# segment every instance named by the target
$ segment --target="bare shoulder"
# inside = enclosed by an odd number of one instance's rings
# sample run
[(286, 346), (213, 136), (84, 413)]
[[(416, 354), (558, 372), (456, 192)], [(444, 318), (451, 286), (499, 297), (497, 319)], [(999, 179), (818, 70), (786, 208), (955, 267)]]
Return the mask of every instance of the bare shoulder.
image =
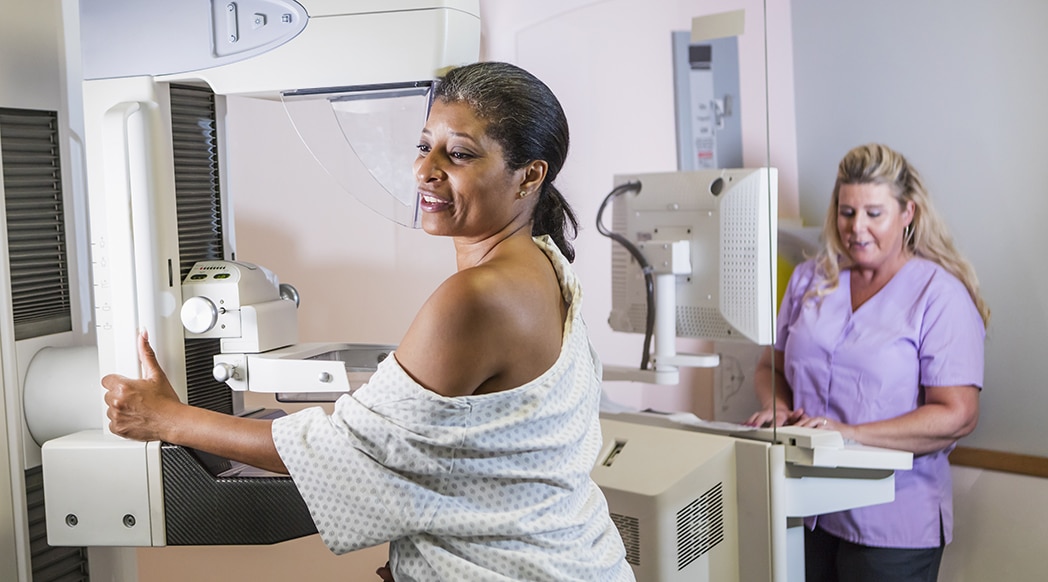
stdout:
[(457, 272), (440, 285), (420, 310), (396, 352), (398, 363), (421, 385), (440, 394), (451, 396), (508, 389), (534, 378), (555, 361), (559, 348), (563, 320), (559, 290), (552, 266), (514, 257), (507, 260), (498, 260)]

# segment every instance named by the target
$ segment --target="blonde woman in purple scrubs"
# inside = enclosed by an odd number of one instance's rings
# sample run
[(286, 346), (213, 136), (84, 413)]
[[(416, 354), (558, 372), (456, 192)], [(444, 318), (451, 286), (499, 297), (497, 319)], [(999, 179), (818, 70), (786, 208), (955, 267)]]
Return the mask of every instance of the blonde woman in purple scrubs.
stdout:
[(936, 214), (919, 175), (901, 154), (881, 144), (869, 144), (851, 149), (839, 164), (837, 179), (822, 235), (824, 247), (816, 257), (795, 268), (780, 308), (777, 343), (763, 355), (755, 379), (763, 409), (748, 419), (752, 425), (789, 424), (839, 431), (843, 437), (864, 444), (914, 452), (913, 470), (896, 472), (896, 496), (894, 502), (808, 518), (806, 541), (807, 581), (936, 581), (943, 548), (952, 538), (952, 489), (947, 453), (976, 426), (983, 378), (985, 332), (990, 312), (980, 294), (973, 267), (958, 253), (942, 220)]

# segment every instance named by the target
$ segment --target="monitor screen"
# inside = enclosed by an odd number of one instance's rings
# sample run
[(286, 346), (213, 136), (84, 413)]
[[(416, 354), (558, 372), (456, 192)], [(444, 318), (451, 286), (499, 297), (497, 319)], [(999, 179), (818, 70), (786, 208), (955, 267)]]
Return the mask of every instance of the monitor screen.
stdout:
[[(623, 175), (615, 176), (616, 186), (636, 181), (641, 188), (626, 192), (614, 199), (612, 230), (628, 239), (642, 251), (686, 240), (687, 273), (676, 275), (676, 336), (718, 340), (740, 340), (768, 346), (774, 342), (776, 304), (777, 172), (774, 168), (726, 169)], [(647, 314), (646, 284), (640, 267), (624, 246), (614, 243), (612, 255), (612, 309), (608, 322), (615, 331), (644, 333)]]

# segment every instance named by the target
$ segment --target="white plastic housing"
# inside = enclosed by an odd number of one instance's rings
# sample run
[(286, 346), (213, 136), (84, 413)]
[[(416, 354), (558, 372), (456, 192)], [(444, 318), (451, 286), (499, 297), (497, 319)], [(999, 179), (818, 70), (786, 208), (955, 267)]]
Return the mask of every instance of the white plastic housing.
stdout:
[(121, 439), (95, 430), (76, 433), (46, 442), (42, 450), (48, 543), (53, 546), (165, 546), (159, 442), (140, 442)]

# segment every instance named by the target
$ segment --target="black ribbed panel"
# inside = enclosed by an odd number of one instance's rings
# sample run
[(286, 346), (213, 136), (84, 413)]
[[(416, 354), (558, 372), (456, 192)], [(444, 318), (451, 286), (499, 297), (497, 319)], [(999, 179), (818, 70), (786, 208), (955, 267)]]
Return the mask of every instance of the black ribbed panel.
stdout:
[(226, 545), (271, 544), (313, 534), (317, 531), (303, 499), (290, 477), (245, 477), (223, 478), (213, 476), (190, 450), (179, 446), (164, 444), (161, 450), (167, 545)]
[(25, 481), (32, 574), (32, 582), (89, 582), (88, 554), (86, 548), (74, 547), (53, 547), (48, 545), (47, 537), (42, 471), (42, 467), (38, 466), (25, 471)]
[(178, 219), (180, 262), (180, 279), (184, 278), (193, 264), (201, 260), (223, 260), (222, 213), (220, 198), (217, 126), (214, 94), (209, 89), (191, 86), (171, 85), (170, 90), (175, 178), (176, 204)]
[(0, 108), (0, 153), (2, 157), (4, 194), (7, 219), (10, 278), (16, 339), (24, 339), (71, 330), (71, 304), (67, 262), (57, 116), (55, 112)]
[(185, 350), (187, 381), (187, 401), (190, 405), (227, 414), (234, 414), (231, 391), (227, 385), (216, 381), (212, 375), (214, 355), (220, 353), (220, 339), (185, 339)]
[[(206, 88), (182, 85), (170, 85), (170, 91), (175, 187), (179, 245), (179, 283), (196, 262), (206, 260), (222, 260), (224, 255), (215, 94)], [(215, 381), (212, 376), (213, 358), (220, 350), (220, 340), (186, 339), (185, 343), (188, 401), (191, 405), (229, 414), (233, 413), (232, 393), (225, 384)]]

